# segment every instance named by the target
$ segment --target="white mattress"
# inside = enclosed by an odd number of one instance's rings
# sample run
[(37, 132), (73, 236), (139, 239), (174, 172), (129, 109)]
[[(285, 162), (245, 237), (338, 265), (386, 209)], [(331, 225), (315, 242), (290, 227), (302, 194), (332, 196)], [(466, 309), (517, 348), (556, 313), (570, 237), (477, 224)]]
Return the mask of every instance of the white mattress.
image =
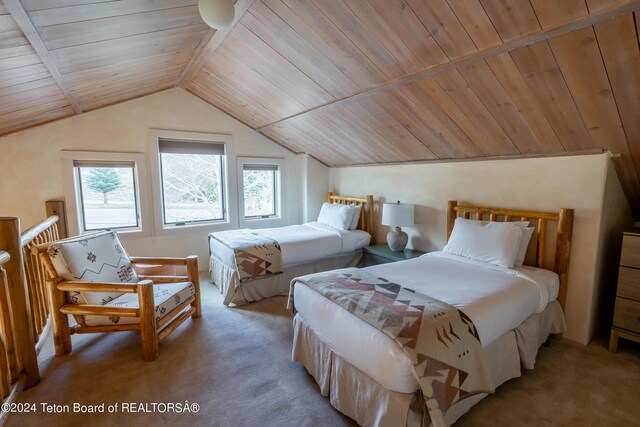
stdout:
[[(284, 268), (336, 255), (349, 253), (367, 246), (370, 240), (370, 234), (361, 230), (339, 230), (332, 227), (314, 222), (304, 224), (273, 228), (252, 230), (262, 235), (277, 241), (281, 247), (282, 259)], [(235, 268), (234, 255), (233, 250), (216, 239), (210, 239), (210, 251), (221, 261), (231, 268)]]
[[(558, 275), (550, 271), (528, 267), (506, 269), (438, 252), (427, 254), (416, 259), (364, 268), (371, 273), (448, 303), (460, 309), (472, 319), (478, 331), (482, 345), (486, 347), (534, 313), (542, 311), (550, 301), (556, 300), (559, 287)], [(297, 283), (294, 289), (295, 306), (299, 313), (309, 324), (317, 335), (340, 356), (371, 377), (388, 390), (407, 393), (416, 391), (419, 386), (413, 374), (412, 364), (396, 342), (376, 328), (361, 320), (344, 309), (301, 283)]]

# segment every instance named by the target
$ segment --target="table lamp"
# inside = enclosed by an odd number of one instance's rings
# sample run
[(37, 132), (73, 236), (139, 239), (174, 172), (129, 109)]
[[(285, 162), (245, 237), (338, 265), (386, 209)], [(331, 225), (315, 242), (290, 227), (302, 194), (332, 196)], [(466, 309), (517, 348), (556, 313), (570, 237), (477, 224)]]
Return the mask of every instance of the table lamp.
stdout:
[(401, 230), (400, 226), (410, 226), (414, 225), (414, 204), (398, 203), (384, 203), (382, 211), (382, 225), (393, 226), (393, 230), (387, 234), (387, 242), (391, 251), (403, 251), (407, 245), (408, 237), (406, 233)]

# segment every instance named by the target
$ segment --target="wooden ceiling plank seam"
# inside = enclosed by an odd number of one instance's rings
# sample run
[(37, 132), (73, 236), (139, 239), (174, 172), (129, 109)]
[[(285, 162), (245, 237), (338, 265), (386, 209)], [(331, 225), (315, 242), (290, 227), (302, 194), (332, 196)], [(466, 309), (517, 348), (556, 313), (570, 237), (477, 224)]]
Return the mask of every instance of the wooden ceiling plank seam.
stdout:
[[(144, 34), (150, 34), (165, 30), (193, 26), (202, 26), (203, 29), (208, 28), (203, 22), (196, 6), (189, 6), (156, 11), (152, 11), (114, 17), (102, 18), (97, 20), (76, 22), (40, 28), (39, 32), (43, 41), (47, 45), (48, 49), (52, 50), (95, 43), (108, 40), (117, 40), (132, 36)], [(180, 12), (175, 16), (169, 15), (173, 11)]]
[[(228, 50), (237, 60), (243, 62), (264, 78), (298, 101), (307, 109), (322, 103), (335, 99), (332, 95), (301, 70), (256, 36), (240, 22), (236, 27), (236, 31), (229, 36), (227, 42), (233, 45), (233, 49)], [(245, 35), (249, 35), (255, 39), (244, 42), (242, 35), (243, 30)], [(264, 44), (264, 46), (256, 46), (253, 41)], [(241, 47), (247, 50), (240, 53)], [(301, 84), (300, 79), (301, 78), (306, 81)], [(270, 58), (269, 54), (274, 55)]]
[(0, 97), (11, 94), (16, 94), (41, 87), (47, 86), (52, 83), (55, 84), (55, 82), (48, 74), (47, 76), (33, 81), (25, 82), (10, 86), (5, 86), (0, 88)]
[[(37, 122), (38, 115), (45, 114), (50, 111), (61, 107), (68, 106), (63, 97), (55, 99), (42, 101), (42, 100), (25, 104), (21, 108), (0, 114), (0, 125), (9, 124), (14, 121), (19, 122), (22, 116), (28, 120), (32, 118)], [(25, 115), (23, 112), (29, 109), (29, 114)]]
[(262, 2), (258, 0), (242, 19), (242, 23), (264, 42), (269, 45), (287, 60), (306, 74), (335, 98), (353, 94), (359, 87), (323, 53), (302, 37), (278, 15)]
[(37, 64), (42, 62), (39, 56), (35, 53), (32, 53), (24, 55), (15, 57), (0, 59), (0, 71), (8, 70), (22, 67)]
[(56, 64), (26, 12), (22, 6), (19, 0), (3, 0), (5, 6), (32, 46), (41, 59), (43, 64), (47, 69), (72, 107), (76, 114), (81, 114), (83, 110), (78, 102), (70, 92), (69, 88), (66, 83)]
[(476, 46), (478, 50), (482, 50), (500, 45), (502, 41), (493, 23), (489, 18), (479, 0), (468, 0), (464, 1), (454, 0), (447, 0), (450, 6)]
[(625, 3), (629, 0), (585, 0), (590, 14), (591, 13), (596, 12), (610, 7), (614, 7)]
[(161, 91), (172, 88), (172, 82), (169, 81), (161, 85), (155, 84), (148, 86), (138, 87), (133, 90), (128, 90), (121, 93), (114, 94), (112, 97), (103, 97), (87, 101), (87, 110), (91, 111), (139, 98)]
[(429, 68), (424, 71), (415, 73), (411, 75), (369, 88), (361, 90), (349, 96), (338, 99), (332, 102), (315, 108), (280, 120), (285, 121), (310, 112), (327, 108), (335, 104), (359, 99), (389, 90), (417, 80), (420, 80), (451, 69), (465, 66), (495, 55), (501, 53), (508, 52), (531, 45), (549, 38), (564, 34), (621, 16), (640, 7), (640, 0), (631, 0), (627, 4), (611, 9), (607, 9), (569, 22), (560, 26), (541, 31), (537, 33), (512, 40), (495, 47), (489, 48), (461, 58)]
[(175, 78), (181, 69), (181, 66), (175, 66), (173, 67), (153, 69), (143, 75), (135, 74), (128, 74), (122, 75), (117, 79), (112, 79), (108, 81), (104, 81), (99, 84), (90, 84), (76, 85), (72, 91), (80, 100), (85, 93), (98, 94), (111, 91), (116, 92), (120, 88), (127, 85), (134, 85), (153, 84), (168, 78)]
[(66, 74), (71, 69), (82, 67), (90, 68), (96, 64), (108, 64), (120, 61), (142, 58), (169, 52), (177, 52), (185, 50), (193, 51), (204, 31), (201, 25), (159, 31), (155, 33), (130, 36), (125, 44), (121, 39), (115, 40), (107, 40), (90, 44), (69, 47), (50, 51), (52, 56), (56, 61), (62, 73)]
[(63, 119), (68, 118), (76, 114), (70, 105), (67, 102), (66, 106), (52, 110), (45, 114), (41, 115), (36, 118), (32, 117), (26, 118), (22, 120), (13, 119), (10, 125), (5, 126), (0, 122), (0, 138), (3, 138), (34, 126), (41, 126)]
[(407, 0), (407, 6), (412, 9), (415, 14), (450, 59), (453, 59), (476, 52), (478, 50), (474, 42), (449, 5), (446, 0)]
[(447, 56), (411, 9), (407, 7), (404, 0), (364, 0), (375, 10), (380, 10), (385, 12), (380, 15), (384, 22), (394, 31), (407, 47), (419, 61), (425, 69), (431, 68), (432, 66), (446, 62), (449, 60)]
[[(337, 31), (344, 37), (374, 65), (387, 79), (398, 78), (406, 74), (395, 57), (389, 51), (384, 44), (379, 41), (374, 33), (372, 33), (364, 26), (360, 20), (342, 0), (328, 2), (321, 0), (311, 0), (316, 8), (332, 23)], [(337, 11), (336, 8), (342, 8)]]
[(487, 156), (504, 155), (514, 155), (520, 152), (516, 146), (480, 100), (477, 95), (466, 82), (456, 69), (448, 73), (444, 73), (419, 82), (425, 82), (424, 86), (438, 103), (463, 130), (468, 136)]
[[(24, 7), (27, 12), (38, 10), (53, 9), (57, 8), (77, 5), (81, 5), (93, 3), (102, 3), (106, 1), (104, 0), (21, 0)], [(105, 0), (107, 1), (111, 1), (113, 0)]]
[(37, 55), (29, 43), (28, 44), (9, 47), (4, 48), (0, 47), (0, 60), (5, 59), (19, 57), (24, 55), (33, 54)]
[(458, 70), (462, 76), (506, 134), (522, 154), (532, 153), (536, 154), (544, 151), (535, 135), (516, 107), (498, 79), (489, 67), (486, 60), (462, 67)]
[[(600, 139), (609, 141), (609, 137), (603, 137), (599, 131), (603, 129), (601, 119), (608, 119), (615, 129), (622, 130), (622, 124), (612, 95), (612, 91), (597, 41), (593, 27), (591, 27), (548, 40), (551, 52), (567, 85), (570, 94), (579, 111), (585, 126), (590, 134), (593, 141), (597, 144)], [(574, 67), (573, 63), (579, 61), (588, 66), (581, 69), (590, 69), (589, 73), (573, 73), (569, 70), (575, 71), (580, 67)], [(595, 84), (606, 85), (606, 88), (600, 88), (598, 102), (590, 94)], [(593, 56), (589, 59), (577, 54), (577, 50), (586, 45), (591, 45), (587, 52)], [(615, 153), (615, 147), (611, 147), (600, 145), (599, 148), (609, 149), (613, 148)], [(588, 76), (589, 82), (585, 81), (584, 76)], [(615, 114), (611, 117), (611, 112), (615, 110)]]
[[(278, 0), (268, 2), (270, 6), (280, 3), (293, 14), (304, 27), (293, 28), (303, 37), (310, 38), (311, 33), (315, 36), (309, 41), (339, 67), (344, 67), (345, 72), (359, 87), (368, 87), (386, 82), (385, 75), (376, 64), (371, 61), (368, 57), (341, 32), (339, 28), (314, 5), (301, 2), (297, 0)], [(286, 10), (278, 9), (281, 13)]]
[(595, 33), (604, 62), (606, 71), (613, 91), (613, 95), (626, 137), (628, 147), (637, 172), (640, 169), (640, 44), (636, 36), (637, 32), (634, 21), (634, 17), (629, 15), (595, 26)]
[(257, 103), (273, 112), (278, 117), (285, 117), (294, 112), (298, 111), (302, 111), (306, 109), (302, 104), (275, 85), (266, 79), (259, 73), (254, 70), (232, 56), (225, 46), (221, 46), (216, 53), (211, 59), (213, 66), (207, 65), (202, 71), (215, 75), (229, 85), (235, 87), (247, 97), (252, 99)]
[(204, 34), (195, 50), (191, 60), (186, 64), (184, 69), (174, 84), (175, 87), (179, 87), (186, 88), (200, 72), (208, 60), (223, 42), (227, 36), (247, 11), (251, 7), (255, 0), (237, 0), (235, 4), (235, 14), (233, 22), (228, 26), (212, 33), (210, 29)]
[(367, 122), (393, 146), (404, 154), (407, 161), (417, 158), (426, 159), (433, 159), (437, 158), (435, 155), (400, 123), (376, 103), (373, 99), (370, 98), (357, 102), (346, 104), (346, 107), (355, 114), (362, 120)]
[(634, 11), (633, 13), (635, 20), (635, 24), (637, 35), (638, 41), (640, 44), (640, 11)]
[[(207, 88), (206, 92), (222, 99), (226, 102), (233, 104), (238, 104), (243, 107), (241, 111), (244, 111), (243, 116), (247, 114), (254, 116), (261, 115), (261, 119), (256, 121), (260, 123), (267, 123), (277, 116), (272, 112), (241, 92), (235, 87), (229, 84), (215, 75), (207, 72), (204, 72), (199, 74), (188, 88), (194, 90), (198, 88), (202, 91)], [(211, 89), (211, 84), (213, 84), (215, 89), (215, 94)]]
[(480, 157), (483, 153), (468, 137), (428, 93), (420, 85), (420, 80), (398, 90), (412, 102), (419, 106), (424, 115), (429, 127), (433, 130), (442, 148), (445, 149), (452, 158), (467, 157)]
[(482, 5), (504, 43), (513, 39), (534, 33), (542, 29), (534, 10), (529, 0), (480, 0)]
[(312, 153), (316, 156), (325, 159), (325, 161), (331, 164), (346, 164), (358, 161), (352, 155), (344, 150), (342, 144), (332, 148), (326, 141), (326, 137), (320, 133), (318, 128), (310, 127), (297, 121), (293, 121), (282, 125), (276, 126), (270, 129), (265, 129), (265, 132), (280, 132), (289, 135), (293, 134), (292, 138), (285, 136), (284, 140), (294, 138), (293, 143), (299, 145), (302, 151)]
[(195, 0), (122, 0), (109, 0), (104, 2), (94, 3), (81, 2), (74, 5), (29, 11), (29, 15), (34, 25), (38, 28), (74, 22), (89, 21), (109, 17), (113, 17), (133, 14), (142, 12), (174, 8), (182, 6), (194, 6)]
[[(407, 159), (393, 142), (389, 140), (381, 133), (374, 126), (354, 112), (348, 105), (338, 107), (337, 112), (333, 112), (335, 117), (337, 113), (337, 120), (348, 127), (354, 128), (356, 134), (366, 133), (360, 140), (360, 145), (370, 142), (374, 144), (373, 151), (381, 155), (385, 158), (397, 159), (399, 161)], [(347, 135), (353, 135), (354, 133), (347, 132)]]
[(363, 26), (369, 30), (372, 34), (376, 32), (381, 33), (376, 38), (380, 44), (384, 46), (390, 54), (394, 56), (407, 75), (425, 69), (419, 60), (410, 49), (396, 33), (391, 28), (370, 4), (366, 1), (354, 2), (348, 1), (344, 3), (359, 20)]
[(529, 87), (541, 106), (543, 112), (565, 148), (569, 150), (577, 150), (593, 148), (593, 143), (578, 109), (569, 90), (547, 42), (543, 41), (539, 43), (516, 50), (509, 53), (523, 76)]
[(373, 159), (383, 162), (385, 159), (383, 155), (367, 144), (359, 144), (360, 141), (356, 141), (352, 133), (344, 130), (342, 126), (353, 127), (348, 124), (338, 115), (332, 115), (330, 110), (314, 115), (313, 120), (322, 125), (317, 127), (323, 131), (327, 135), (327, 139), (333, 142), (332, 148), (338, 145), (345, 151), (355, 158), (365, 159), (360, 161), (369, 161)]
[(504, 53), (486, 59), (487, 63), (501, 85), (524, 120), (529, 126), (537, 140), (546, 152), (567, 151), (558, 137), (555, 131), (544, 114), (540, 105), (513, 61), (511, 57), (508, 53)]
[(530, 0), (531, 4), (540, 24), (543, 29), (548, 28), (549, 26), (561, 24), (568, 20), (577, 18), (588, 14), (589, 12), (585, 0), (565, 0), (559, 1), (537, 0)]

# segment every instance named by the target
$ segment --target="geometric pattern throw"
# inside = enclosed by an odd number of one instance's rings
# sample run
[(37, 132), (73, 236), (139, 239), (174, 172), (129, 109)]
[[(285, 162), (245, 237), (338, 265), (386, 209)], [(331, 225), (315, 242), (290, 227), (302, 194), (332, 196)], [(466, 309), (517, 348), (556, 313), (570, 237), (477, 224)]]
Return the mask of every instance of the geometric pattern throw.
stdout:
[(356, 268), (347, 268), (300, 277), (294, 280), (304, 284), (389, 336), (399, 344), (412, 363), (433, 425), (437, 427), (445, 426), (444, 414), (455, 403), (477, 393), (493, 392), (484, 354), (476, 328), (470, 318), (458, 309), (444, 302), (419, 293)]
[(282, 273), (282, 261), (281, 248), (278, 242), (247, 229), (240, 229), (211, 233), (208, 239), (215, 239), (234, 250), (235, 261), (240, 283), (264, 276)]

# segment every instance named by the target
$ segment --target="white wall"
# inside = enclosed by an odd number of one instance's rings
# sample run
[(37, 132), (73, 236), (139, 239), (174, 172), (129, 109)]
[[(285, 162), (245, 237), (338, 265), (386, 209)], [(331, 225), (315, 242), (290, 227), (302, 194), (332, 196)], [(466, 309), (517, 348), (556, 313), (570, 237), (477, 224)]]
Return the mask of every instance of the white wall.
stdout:
[[(598, 235), (601, 225), (605, 184), (614, 180), (610, 173), (610, 160), (608, 154), (584, 156), (507, 160), (420, 164), (340, 168), (331, 168), (330, 173), (331, 190), (341, 194), (361, 195), (372, 194), (379, 202), (398, 201), (416, 204), (416, 226), (405, 228), (410, 238), (409, 247), (427, 251), (441, 250), (446, 241), (446, 213), (448, 200), (457, 200), (465, 203), (531, 210), (554, 211), (563, 208), (575, 208), (575, 219), (568, 294), (565, 312), (568, 326), (566, 337), (585, 344), (592, 338), (594, 331), (594, 295), (599, 294), (601, 287), (596, 269), (600, 248)], [(375, 216), (376, 237), (378, 242), (384, 242), (388, 228), (380, 225), (379, 204)]]
[(306, 154), (299, 155), (300, 172), (302, 179), (300, 186), (301, 188), (301, 218), (303, 222), (315, 221), (317, 219), (321, 206), (327, 199), (327, 194), (329, 191), (329, 168), (312, 157)]
[[(49, 199), (63, 198), (64, 190), (60, 156), (60, 150), (131, 152), (146, 153), (149, 161), (149, 129), (160, 129), (208, 133), (231, 134), (235, 139), (236, 155), (241, 156), (284, 158), (286, 162), (287, 180), (287, 204), (284, 208), (284, 214), (290, 223), (298, 223), (301, 219), (299, 206), (301, 205), (299, 184), (301, 180), (298, 162), (295, 155), (217, 109), (182, 89), (172, 89), (156, 94), (30, 129), (0, 138), (2, 153), (0, 157), (0, 216), (17, 216), (21, 219), (22, 228), (35, 224), (45, 218), (44, 202)], [(137, 255), (173, 256), (198, 255), (200, 270), (206, 270), (208, 266), (207, 231), (187, 231), (168, 237), (136, 238), (130, 235), (122, 237), (129, 253)], [(151, 192), (151, 188), (141, 190)]]

